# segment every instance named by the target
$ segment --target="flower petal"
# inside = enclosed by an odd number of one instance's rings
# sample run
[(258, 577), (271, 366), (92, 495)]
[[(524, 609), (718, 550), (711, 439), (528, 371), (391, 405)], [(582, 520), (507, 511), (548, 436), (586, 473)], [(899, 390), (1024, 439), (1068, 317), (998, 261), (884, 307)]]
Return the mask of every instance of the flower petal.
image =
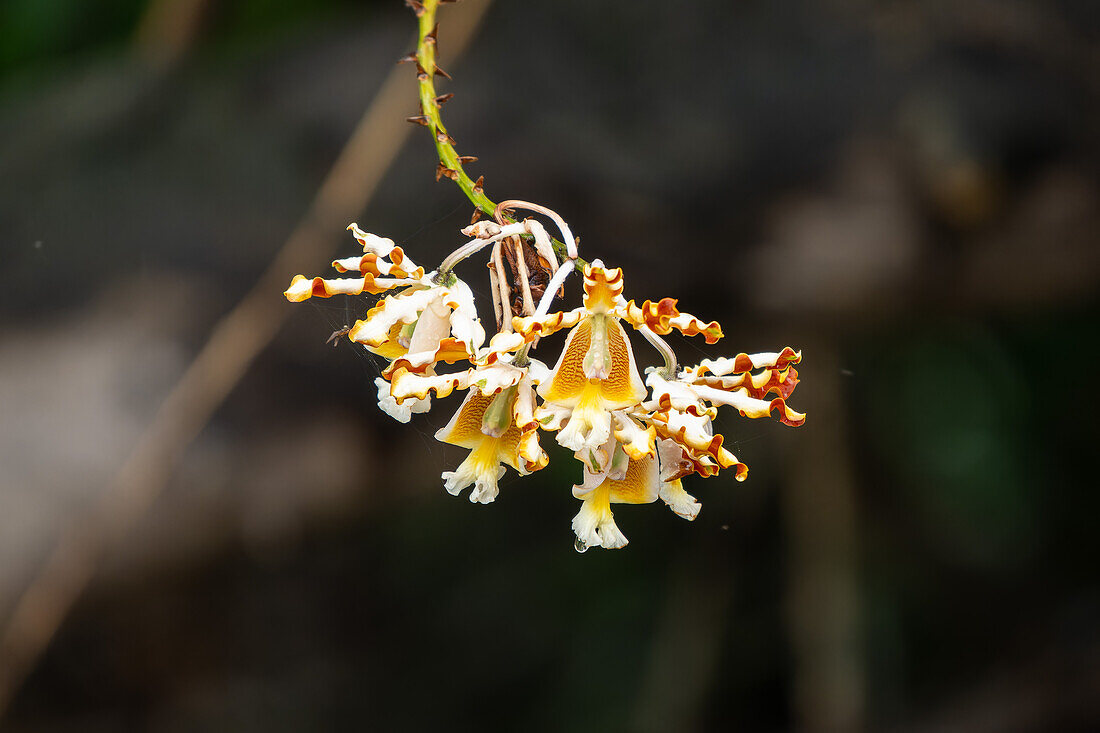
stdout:
[(706, 375), (692, 379), (688, 378), (693, 384), (702, 385), (728, 391), (744, 388), (751, 397), (764, 400), (768, 395), (773, 393), (785, 399), (792, 394), (799, 381), (797, 371), (792, 365), (781, 369), (767, 368), (757, 373), (747, 372), (721, 377)]
[(607, 549), (618, 549), (624, 547), (628, 542), (615, 523), (610, 507), (609, 491), (607, 487), (601, 487), (585, 495), (581, 508), (572, 521), (572, 527), (579, 541), (584, 544), (582, 548), (602, 546)]
[(372, 275), (376, 277), (385, 276), (400, 278), (422, 279), (425, 274), (424, 267), (418, 267), (404, 255), (400, 247), (395, 247), (392, 253), (395, 262), (388, 262), (383, 258), (372, 252), (367, 252), (361, 256), (338, 259), (332, 262), (332, 267), (340, 272), (354, 271)]
[(584, 308), (578, 308), (571, 311), (551, 313), (539, 319), (532, 316), (524, 317), (514, 316), (512, 322), (514, 331), (524, 337), (529, 341), (535, 338), (549, 335), (566, 328), (572, 328), (589, 314)]
[(398, 405), (409, 399), (426, 399), (431, 392), (435, 392), (438, 397), (443, 398), (448, 396), (456, 389), (465, 389), (469, 387), (469, 382), (474, 370), (468, 370), (452, 374), (436, 375), (425, 375), (411, 372), (403, 366), (394, 371), (390, 378), (390, 393)]
[(351, 340), (369, 347), (378, 347), (390, 340), (392, 328), (395, 324), (407, 325), (417, 322), (421, 313), (436, 296), (430, 288), (412, 287), (382, 299), (366, 313), (366, 318), (355, 323), (348, 335)]
[(683, 448), (683, 459), (691, 462), (694, 471), (705, 477), (715, 475), (720, 469), (735, 467), (735, 479), (742, 482), (747, 478), (748, 467), (723, 447), (724, 438), (721, 434), (713, 435), (709, 411), (696, 416), (693, 412), (671, 410), (664, 412), (656, 412), (650, 417), (658, 437), (673, 441)]
[(470, 389), (467, 397), (447, 425), (436, 433), (435, 437), (442, 442), (470, 449), (472, 453), (464, 467), (444, 475), (449, 490), (456, 493), (472, 483), (476, 483), (476, 479), (465, 480), (473, 476), (480, 476), (485, 489), (476, 489), (470, 500), (485, 503), (496, 496), (497, 465), (503, 463), (524, 474), (539, 470), (547, 464), (548, 458), (538, 445), (537, 431), (527, 419), (523, 425), (515, 417), (517, 413), (523, 418), (527, 406), (517, 407), (526, 386), (521, 384), (512, 400), (509, 426), (497, 437), (487, 434), (485, 423), (487, 411), (496, 399), (496, 395), (483, 395), (478, 389)]
[(614, 436), (632, 460), (639, 460), (646, 456), (654, 454), (656, 433), (654, 428), (651, 424), (644, 428), (624, 411), (615, 411), (613, 414), (615, 422)]
[(715, 321), (707, 323), (688, 313), (682, 313), (676, 308), (677, 300), (672, 298), (665, 298), (656, 303), (646, 300), (639, 307), (632, 299), (624, 308), (624, 317), (636, 327), (645, 325), (659, 335), (667, 335), (675, 329), (688, 336), (703, 334), (707, 344), (716, 343), (723, 335), (720, 325)]
[(318, 277), (308, 279), (301, 274), (295, 275), (284, 295), (291, 302), (302, 302), (313, 297), (326, 298), (341, 294), (348, 295), (358, 295), (364, 292), (379, 294), (397, 286), (409, 284), (403, 280), (384, 279), (368, 274), (361, 278), (345, 278), (325, 279)]
[(370, 252), (380, 257), (387, 257), (395, 247), (393, 240), (368, 233), (359, 228), (356, 223), (352, 223), (346, 229), (352, 233), (355, 238), (363, 247), (364, 252)]
[(668, 482), (662, 482), (660, 489), (660, 497), (670, 508), (676, 514), (689, 521), (694, 521), (701, 508), (701, 504), (690, 494), (683, 489), (682, 482), (678, 479)]
[(383, 377), (379, 377), (374, 380), (378, 391), (378, 400), (380, 409), (399, 422), (406, 423), (410, 422), (412, 413), (420, 413), (427, 412), (431, 405), (430, 398), (418, 399), (407, 399), (399, 404), (390, 394), (390, 384)]
[(584, 268), (584, 308), (590, 313), (608, 313), (616, 309), (621, 309), (626, 305), (622, 298), (623, 286), (622, 272), (620, 268), (605, 268), (601, 260), (596, 259)]
[(801, 352), (797, 352), (790, 347), (786, 347), (780, 352), (765, 352), (750, 355), (743, 353), (731, 358), (725, 357), (713, 360), (705, 359), (696, 367), (687, 371), (693, 376), (701, 376), (708, 373), (718, 376), (748, 372), (765, 368), (783, 368), (789, 365), (801, 363)]
[(746, 389), (726, 391), (704, 386), (695, 386), (694, 389), (701, 399), (719, 405), (728, 405), (737, 409), (742, 416), (753, 418), (769, 417), (773, 410), (778, 410), (780, 422), (793, 427), (802, 426), (807, 416), (788, 407), (782, 397), (776, 397), (770, 401), (753, 398)]
[(606, 344), (611, 362), (607, 378), (598, 380), (590, 379), (585, 375), (585, 359), (592, 344), (592, 331), (593, 319), (589, 317), (582, 321), (570, 332), (562, 353), (548, 380), (539, 385), (539, 394), (544, 400), (564, 405), (577, 405), (583, 394), (590, 394), (591, 385), (595, 387), (602, 405), (605, 409), (624, 409), (640, 403), (646, 394), (645, 387), (638, 372), (631, 345), (621, 324), (614, 318), (606, 318)]

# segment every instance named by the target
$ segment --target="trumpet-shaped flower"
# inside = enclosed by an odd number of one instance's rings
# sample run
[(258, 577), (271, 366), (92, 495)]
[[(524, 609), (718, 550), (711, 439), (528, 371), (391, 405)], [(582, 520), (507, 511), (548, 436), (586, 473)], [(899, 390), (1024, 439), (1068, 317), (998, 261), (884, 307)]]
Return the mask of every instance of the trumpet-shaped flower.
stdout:
[(505, 465), (510, 466), (523, 475), (544, 467), (549, 459), (538, 444), (536, 422), (533, 415), (534, 394), (530, 381), (521, 379), (516, 384), (487, 394), (475, 385), (470, 388), (466, 398), (449, 423), (436, 433), (436, 438), (443, 442), (470, 449), (470, 453), (455, 471), (442, 473), (446, 490), (455, 496), (468, 486), (474, 485), (469, 497), (471, 502), (486, 503), (493, 502), (498, 494), (498, 482), (505, 472)]
[(598, 546), (613, 550), (624, 546), (629, 542), (616, 525), (610, 504), (615, 503), (641, 504), (654, 502), (660, 494), (660, 481), (657, 455), (651, 455), (637, 461), (629, 460), (624, 471), (615, 472), (613, 458), (608, 468), (600, 472), (592, 472), (586, 463), (583, 482), (573, 487), (573, 495), (584, 503), (571, 523), (578, 541), (584, 548)]

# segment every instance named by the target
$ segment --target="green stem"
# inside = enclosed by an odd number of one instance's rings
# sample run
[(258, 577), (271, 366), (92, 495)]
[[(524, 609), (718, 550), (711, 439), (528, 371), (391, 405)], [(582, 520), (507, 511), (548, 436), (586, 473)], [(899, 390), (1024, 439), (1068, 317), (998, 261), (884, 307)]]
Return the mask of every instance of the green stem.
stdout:
[(436, 41), (434, 32), (437, 26), (436, 16), (439, 0), (423, 0), (423, 11), (419, 17), (419, 33), (416, 55), (419, 66), (417, 70), (421, 113), (427, 118), (440, 162), (456, 174), (455, 181), (474, 205), (487, 215), (492, 216), (497, 205), (490, 200), (465, 171), (441, 117), (434, 81), (436, 70)]
[[(441, 106), (434, 82), (437, 70), (436, 15), (440, 0), (422, 0), (422, 11), (418, 13), (419, 32), (416, 52), (418, 84), (421, 113), (426, 124), (432, 135), (442, 169), (442, 174), (453, 179), (470, 201), (482, 212), (491, 217), (495, 214), (496, 204), (486, 196), (478, 181), (474, 181), (465, 170), (459, 155), (441, 117)], [(552, 237), (554, 250), (563, 261), (568, 259), (566, 245), (557, 239)], [(577, 258), (573, 263), (578, 270), (582, 270), (585, 262)]]

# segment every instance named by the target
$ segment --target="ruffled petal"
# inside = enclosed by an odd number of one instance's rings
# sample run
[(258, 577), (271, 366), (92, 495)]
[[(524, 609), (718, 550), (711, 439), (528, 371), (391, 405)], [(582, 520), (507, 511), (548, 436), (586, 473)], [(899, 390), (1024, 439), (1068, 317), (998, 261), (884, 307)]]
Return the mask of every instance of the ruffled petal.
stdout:
[(332, 267), (341, 273), (353, 271), (378, 277), (409, 278), (418, 280), (423, 278), (425, 274), (424, 268), (418, 266), (405, 256), (401, 248), (397, 247), (392, 251), (395, 262), (389, 262), (376, 254), (369, 252), (359, 256), (337, 259), (332, 262)]
[(701, 508), (701, 504), (690, 494), (683, 489), (682, 483), (678, 478), (670, 482), (662, 482), (660, 489), (660, 498), (676, 514), (689, 521), (694, 521)]
[(390, 393), (390, 383), (381, 377), (374, 379), (378, 392), (379, 407), (388, 415), (400, 422), (405, 423), (411, 422), (411, 414), (427, 412), (431, 406), (430, 397), (422, 399), (407, 399), (399, 404)]
[(639, 307), (632, 299), (624, 308), (624, 318), (636, 327), (647, 326), (659, 335), (667, 335), (675, 329), (688, 336), (703, 334), (707, 344), (713, 344), (723, 337), (722, 329), (715, 320), (707, 323), (688, 313), (681, 313), (676, 306), (678, 300), (671, 298), (665, 298), (655, 303), (646, 299)]
[(707, 386), (727, 391), (744, 388), (752, 398), (765, 399), (770, 393), (786, 399), (792, 394), (799, 381), (797, 370), (792, 365), (785, 368), (766, 368), (757, 373), (747, 372), (722, 377), (706, 375), (687, 380), (694, 384)]
[(512, 321), (514, 331), (529, 341), (539, 337), (550, 335), (560, 330), (576, 326), (589, 313), (583, 308), (578, 308), (571, 311), (551, 313), (539, 319), (532, 316), (525, 317), (515, 316)]
[(754, 398), (744, 389), (729, 391), (720, 390), (705, 386), (695, 386), (694, 389), (701, 399), (719, 405), (728, 405), (734, 407), (743, 416), (751, 418), (769, 417), (773, 411), (778, 411), (778, 419), (784, 424), (795, 427), (802, 425), (806, 418), (805, 414), (796, 411), (788, 407), (783, 398), (777, 397), (769, 401)]
[(622, 297), (623, 287), (623, 280), (621, 268), (605, 268), (601, 260), (596, 259), (584, 268), (584, 308), (590, 313), (607, 313), (625, 307), (625, 302)]
[(324, 279), (320, 277), (309, 279), (300, 274), (295, 276), (284, 294), (289, 302), (302, 302), (313, 297), (327, 298), (336, 295), (359, 295), (363, 293), (379, 294), (398, 286), (407, 285), (408, 281), (382, 278), (376, 278), (370, 273), (361, 278), (346, 278)]
[(408, 288), (400, 293), (383, 299), (368, 311), (365, 319), (357, 321), (347, 335), (352, 341), (363, 344), (369, 348), (381, 346), (391, 339), (393, 326), (398, 324), (405, 325), (416, 323), (421, 313), (436, 296), (431, 288)]
[(690, 377), (701, 376), (709, 373), (718, 376), (743, 373), (765, 368), (776, 368), (781, 369), (789, 365), (801, 363), (801, 352), (797, 352), (790, 347), (786, 347), (780, 352), (765, 352), (750, 355), (743, 353), (731, 358), (724, 357), (717, 359), (705, 359), (695, 368), (688, 370)]
[(485, 331), (480, 322), (477, 313), (472, 292), (467, 284), (461, 280), (457, 280), (455, 284), (443, 289), (442, 303), (451, 310), (449, 321), (451, 334), (457, 340), (465, 344), (471, 357), (475, 356), (485, 340)]
[(642, 427), (638, 422), (623, 411), (613, 411), (614, 421), (614, 437), (622, 446), (631, 459), (639, 460), (646, 456), (654, 455), (656, 433), (652, 424)]
[(691, 462), (693, 471), (705, 477), (715, 475), (720, 469), (734, 467), (736, 480), (745, 481), (749, 468), (723, 447), (723, 435), (714, 434), (711, 425), (712, 411), (702, 411), (699, 415), (692, 411), (669, 410), (656, 412), (650, 417), (658, 437), (669, 439), (683, 448), (683, 459)]
[(413, 373), (402, 367), (394, 371), (390, 378), (390, 393), (398, 405), (409, 399), (426, 399), (433, 391), (439, 398), (444, 398), (450, 395), (455, 389), (465, 389), (469, 387), (474, 370), (468, 370), (450, 374), (437, 375)]
[(362, 246), (364, 252), (369, 252), (381, 257), (388, 257), (391, 252), (395, 249), (395, 244), (392, 239), (385, 238), (366, 232), (359, 228), (356, 223), (352, 223), (347, 228)]

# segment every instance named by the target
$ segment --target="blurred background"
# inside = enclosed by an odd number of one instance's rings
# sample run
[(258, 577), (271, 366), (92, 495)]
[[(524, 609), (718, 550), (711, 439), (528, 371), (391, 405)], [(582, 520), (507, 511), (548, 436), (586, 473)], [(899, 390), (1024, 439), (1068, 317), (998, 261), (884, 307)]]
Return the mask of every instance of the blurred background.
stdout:
[[(370, 297), (286, 304), (280, 293), (295, 273), (326, 274), (331, 256), (355, 254), (348, 222), (396, 240), (417, 262), (433, 265), (458, 244), (472, 208), (451, 181), (437, 182), (429, 134), (402, 121), (417, 110), (413, 68), (393, 64), (414, 47), (415, 19), (399, 0), (2, 0), (0, 13), (0, 477), (0, 729), (7, 731), (523, 730), (528, 731), (1079, 731), (1100, 729), (1100, 504), (1093, 453), (1100, 307), (1100, 11), (1092, 0), (695, 0), (636, 2), (470, 0), (441, 9), (441, 65), (455, 76), (444, 117), (490, 197), (536, 200), (561, 212), (581, 239), (582, 255), (625, 267), (627, 298), (679, 297), (681, 308), (725, 326), (719, 345), (674, 340), (683, 362), (726, 353), (802, 348), (801, 384), (790, 403), (810, 416), (802, 429), (723, 414), (717, 426), (751, 475), (684, 481), (704, 506), (693, 525), (657, 505), (615, 511), (629, 548), (576, 554), (570, 527), (579, 468), (545, 435), (551, 467), (519, 482), (511, 471), (488, 508), (446, 495), (439, 479), (464, 453), (432, 440), (459, 400), (401, 427), (377, 410), (373, 381), (384, 364), (344, 341), (334, 350), (324, 339), (368, 310)], [(380, 180), (330, 209), (309, 204), (339, 157), (350, 181)], [(376, 118), (364, 143), (398, 156), (341, 152), (373, 99)], [(485, 295), (478, 263), (465, 275)], [(274, 259), (290, 236), (296, 257)]]

